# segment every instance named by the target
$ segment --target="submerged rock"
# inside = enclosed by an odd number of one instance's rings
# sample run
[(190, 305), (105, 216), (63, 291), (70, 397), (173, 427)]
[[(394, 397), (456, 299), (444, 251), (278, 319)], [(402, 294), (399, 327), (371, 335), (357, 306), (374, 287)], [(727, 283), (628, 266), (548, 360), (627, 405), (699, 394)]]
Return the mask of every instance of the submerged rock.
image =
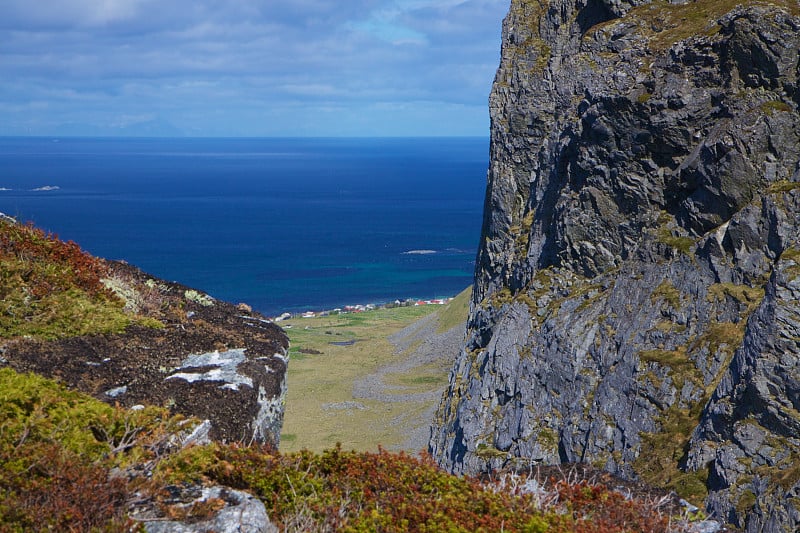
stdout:
[(458, 356), (432, 431), (430, 451), (451, 472), (478, 473), (501, 467), (583, 462), (676, 491), (718, 519), (752, 531), (789, 531), (800, 522), (800, 424), (797, 286), (796, 258), (800, 255), (800, 126), (798, 78), (800, 59), (800, 10), (796, 2), (722, 2), (703, 0), (678, 4), (589, 0), (513, 1), (504, 24), (502, 57), (490, 100), (492, 143), (486, 204), (466, 345)]

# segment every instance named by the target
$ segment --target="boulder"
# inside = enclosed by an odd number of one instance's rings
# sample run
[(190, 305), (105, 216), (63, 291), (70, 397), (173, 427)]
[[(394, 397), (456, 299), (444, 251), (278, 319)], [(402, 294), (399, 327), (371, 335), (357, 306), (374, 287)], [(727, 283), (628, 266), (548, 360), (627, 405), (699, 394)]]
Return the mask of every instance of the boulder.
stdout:
[[(199, 486), (172, 486), (167, 488), (169, 493), (158, 507), (144, 503), (131, 510), (130, 516), (142, 524), (146, 533), (278, 533), (278, 528), (270, 522), (264, 504), (253, 496), (247, 493), (220, 486), (203, 487)], [(182, 518), (169, 519), (163, 515), (166, 508), (172, 516), (181, 514)]]
[(31, 371), (61, 380), (69, 386), (107, 402), (129, 407), (140, 405), (168, 406), (172, 412), (211, 421), (210, 439), (223, 442), (263, 443), (277, 448), (282, 424), (286, 382), (288, 339), (283, 331), (260, 314), (213, 298), (197, 290), (155, 278), (127, 264), (108, 261), (105, 283), (132, 313), (152, 319), (152, 324), (138, 323), (128, 326), (124, 332), (76, 336), (52, 340), (37, 338), (17, 338), (4, 341), (3, 355), (8, 365), (19, 371)]

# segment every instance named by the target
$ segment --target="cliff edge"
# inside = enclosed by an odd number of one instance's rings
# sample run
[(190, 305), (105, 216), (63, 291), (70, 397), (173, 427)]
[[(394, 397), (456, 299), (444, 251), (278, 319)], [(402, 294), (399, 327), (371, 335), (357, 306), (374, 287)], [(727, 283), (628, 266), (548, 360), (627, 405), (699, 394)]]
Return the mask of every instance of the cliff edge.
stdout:
[(491, 154), (485, 209), (466, 344), (457, 358), (431, 433), (430, 449), (441, 465), (453, 472), (475, 473), (505, 467), (581, 462), (677, 491), (719, 519), (750, 531), (787, 531), (800, 525), (800, 161), (800, 6), (795, 0), (757, 1), (700, 0), (678, 4), (632, 0), (513, 0), (504, 23), (501, 61), (490, 98)]
[(244, 304), (232, 305), (180, 284), (157, 279), (127, 264), (91, 257), (72, 242), (66, 243), (31, 226), (22, 225), (4, 215), (0, 217), (0, 363), (19, 372), (31, 372), (59, 380), (69, 387), (111, 404), (136, 409), (146, 405), (166, 406), (171, 412), (206, 420), (204, 438), (225, 442), (263, 443), (278, 448), (283, 417), (287, 367), (288, 339), (283, 331)]

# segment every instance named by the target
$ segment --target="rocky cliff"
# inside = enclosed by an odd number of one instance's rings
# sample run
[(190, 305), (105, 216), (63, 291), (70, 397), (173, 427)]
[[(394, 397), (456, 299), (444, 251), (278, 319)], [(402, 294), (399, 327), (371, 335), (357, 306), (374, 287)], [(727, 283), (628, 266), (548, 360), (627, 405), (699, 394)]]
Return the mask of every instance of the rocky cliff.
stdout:
[(672, 489), (705, 506), (718, 519), (752, 531), (788, 531), (800, 524), (800, 115), (800, 7), (795, 0), (757, 1), (700, 0), (679, 4), (634, 0), (513, 0), (503, 27), (502, 56), (490, 99), (491, 155), (485, 209), (466, 344), (459, 354), (433, 427), (430, 448), (437, 460), (450, 471), (473, 473), (501, 467), (568, 462), (588, 462), (626, 478), (637, 478)]
[(91, 257), (72, 243), (65, 243), (30, 226), (23, 226), (8, 217), (0, 216), (0, 363), (21, 372), (28, 371), (53, 378), (103, 401), (135, 409), (148, 405), (169, 407), (170, 411), (208, 421), (202, 427), (206, 438), (225, 442), (264, 443), (278, 448), (282, 423), (286, 383), (288, 339), (283, 331), (244, 304), (235, 306), (188, 287), (157, 279), (127, 264)]

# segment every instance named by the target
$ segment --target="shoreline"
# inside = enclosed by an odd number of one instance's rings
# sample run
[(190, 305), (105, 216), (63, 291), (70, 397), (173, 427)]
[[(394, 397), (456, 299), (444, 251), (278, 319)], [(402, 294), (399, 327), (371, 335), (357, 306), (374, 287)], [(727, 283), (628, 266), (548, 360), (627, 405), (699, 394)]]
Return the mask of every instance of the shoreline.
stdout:
[(419, 299), (411, 298), (384, 303), (355, 304), (324, 310), (310, 310), (299, 312), (284, 312), (277, 316), (267, 317), (271, 322), (280, 322), (286, 320), (298, 318), (313, 318), (345, 314), (358, 313), (380, 309), (388, 309), (400, 307), (409, 307), (431, 305), (445, 305), (451, 302), (456, 296), (451, 297), (428, 299)]

